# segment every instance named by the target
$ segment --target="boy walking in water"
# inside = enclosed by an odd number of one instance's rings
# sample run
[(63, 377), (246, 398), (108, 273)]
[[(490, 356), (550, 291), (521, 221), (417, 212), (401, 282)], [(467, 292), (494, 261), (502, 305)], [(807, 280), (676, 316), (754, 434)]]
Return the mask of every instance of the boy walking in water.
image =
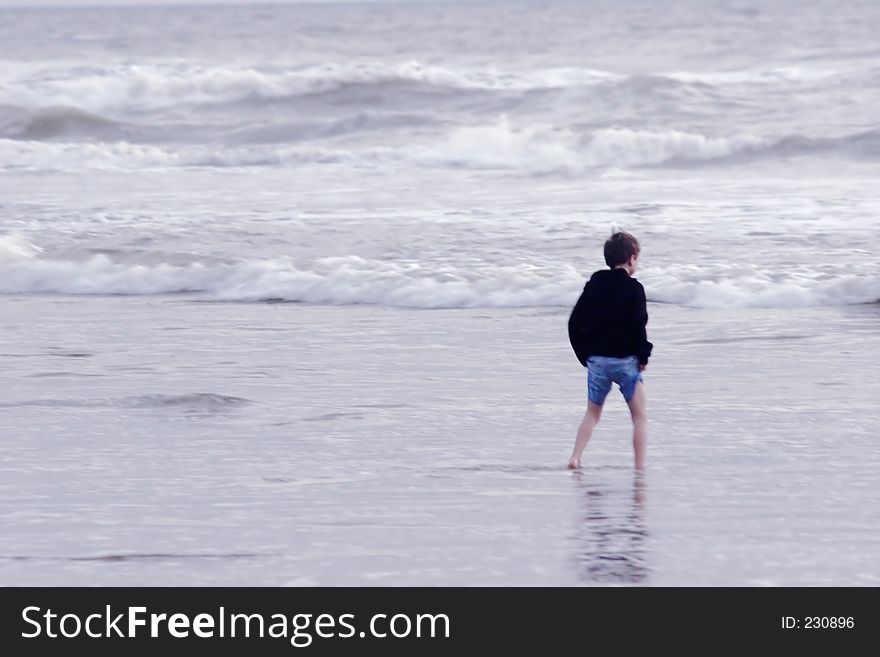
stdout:
[(568, 463), (568, 469), (581, 467), (581, 456), (601, 415), (603, 404), (613, 382), (618, 385), (630, 409), (633, 423), (633, 444), (636, 470), (645, 468), (647, 429), (646, 394), (641, 372), (646, 368), (653, 346), (646, 337), (647, 312), (644, 288), (633, 276), (637, 268), (640, 247), (636, 237), (622, 231), (613, 233), (604, 246), (604, 257), (609, 269), (595, 272), (587, 283), (571, 314), (568, 326), (570, 342), (580, 363), (588, 368), (588, 400), (586, 413), (578, 430), (573, 451)]

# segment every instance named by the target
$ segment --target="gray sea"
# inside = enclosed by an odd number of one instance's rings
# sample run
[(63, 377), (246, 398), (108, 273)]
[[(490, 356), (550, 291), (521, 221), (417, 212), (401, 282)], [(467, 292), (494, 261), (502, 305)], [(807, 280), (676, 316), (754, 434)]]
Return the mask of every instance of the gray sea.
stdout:
[[(880, 45), (880, 4), (858, 0), (481, 1), (467, 2), (335, 2), (240, 6), (0, 8), (0, 585), (397, 585), (880, 586), (880, 377), (872, 361), (880, 346)], [(614, 226), (633, 232), (643, 244), (638, 277), (647, 291), (654, 356), (645, 374), (649, 403), (648, 469), (633, 473), (628, 410), (615, 390), (577, 472), (564, 469), (586, 401), (586, 376), (567, 343), (566, 319), (588, 275), (603, 267), (602, 244)]]

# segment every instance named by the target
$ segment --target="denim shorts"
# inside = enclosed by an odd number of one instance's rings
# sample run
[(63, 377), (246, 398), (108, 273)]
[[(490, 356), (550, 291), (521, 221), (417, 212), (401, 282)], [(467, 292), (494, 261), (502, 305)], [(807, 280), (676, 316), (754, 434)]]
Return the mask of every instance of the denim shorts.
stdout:
[(588, 399), (596, 405), (602, 405), (613, 383), (617, 383), (627, 403), (631, 400), (635, 393), (638, 382), (643, 380), (639, 367), (639, 361), (637, 356), (631, 356), (622, 358), (601, 356), (591, 356), (587, 359), (588, 375)]

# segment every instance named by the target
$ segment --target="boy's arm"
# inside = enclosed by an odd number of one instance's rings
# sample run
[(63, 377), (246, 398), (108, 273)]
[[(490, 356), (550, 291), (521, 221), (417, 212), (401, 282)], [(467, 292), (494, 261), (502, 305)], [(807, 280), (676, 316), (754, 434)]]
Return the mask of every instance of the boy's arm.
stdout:
[(590, 282), (588, 281), (585, 286), (583, 291), (573, 309), (568, 322), (568, 330), (570, 343), (580, 364), (586, 366), (585, 361), (589, 355), (588, 351), (589, 347), (586, 334), (586, 323), (588, 319), (589, 311), (590, 289)]
[(640, 365), (646, 366), (652, 351), (653, 345), (647, 340), (646, 327), (648, 320), (646, 298), (643, 286), (639, 282), (637, 290), (635, 314), (636, 348), (636, 354), (639, 360)]

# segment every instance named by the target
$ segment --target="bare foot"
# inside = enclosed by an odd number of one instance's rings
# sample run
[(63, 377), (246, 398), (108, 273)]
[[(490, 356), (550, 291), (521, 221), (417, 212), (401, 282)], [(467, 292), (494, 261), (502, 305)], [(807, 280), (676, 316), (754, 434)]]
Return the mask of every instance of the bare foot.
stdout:
[(581, 468), (581, 464), (579, 460), (570, 460), (567, 465), (567, 469), (572, 470), (578, 469)]

